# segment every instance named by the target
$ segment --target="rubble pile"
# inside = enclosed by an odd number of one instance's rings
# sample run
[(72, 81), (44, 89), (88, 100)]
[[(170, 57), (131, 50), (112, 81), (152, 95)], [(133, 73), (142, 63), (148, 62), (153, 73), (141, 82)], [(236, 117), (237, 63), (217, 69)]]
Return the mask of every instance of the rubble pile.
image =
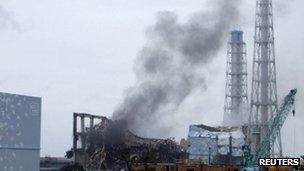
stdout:
[(171, 139), (152, 139), (144, 138), (137, 136), (128, 130), (124, 123), (121, 121), (113, 121), (109, 119), (104, 119), (100, 124), (96, 125), (88, 131), (87, 137), (86, 152), (89, 157), (87, 165), (89, 168), (100, 169), (111, 169), (130, 168), (131, 163), (164, 163), (173, 162), (177, 159), (181, 159), (183, 155), (183, 150), (176, 142)]

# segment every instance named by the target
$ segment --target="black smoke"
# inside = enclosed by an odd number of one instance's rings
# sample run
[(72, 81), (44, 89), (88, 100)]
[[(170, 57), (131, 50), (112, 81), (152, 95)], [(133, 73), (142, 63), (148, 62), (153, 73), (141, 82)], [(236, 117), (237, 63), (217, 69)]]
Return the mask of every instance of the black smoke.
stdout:
[(166, 131), (159, 123), (164, 116), (170, 115), (172, 116), (182, 102), (195, 90), (206, 88), (205, 76), (201, 70), (207, 66), (215, 57), (225, 43), (225, 39), (233, 25), (236, 24), (239, 14), (238, 6), (240, 5), (240, 0), (217, 0), (209, 2), (212, 9), (210, 12), (199, 12), (193, 15), (186, 23), (180, 23), (178, 17), (175, 13), (166, 11), (158, 13), (156, 24), (147, 30), (147, 35), (148, 41), (145, 47), (139, 53), (134, 66), (137, 80), (136, 85), (128, 89), (121, 105), (113, 112), (113, 120), (124, 120), (130, 130), (140, 134), (144, 134), (153, 128), (159, 128), (159, 133), (168, 135)]

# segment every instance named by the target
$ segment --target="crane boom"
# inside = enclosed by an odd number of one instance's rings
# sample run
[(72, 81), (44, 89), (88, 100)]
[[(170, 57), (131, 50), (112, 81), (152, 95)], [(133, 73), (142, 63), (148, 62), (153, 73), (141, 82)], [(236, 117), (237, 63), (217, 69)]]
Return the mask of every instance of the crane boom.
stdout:
[[(283, 102), (278, 110), (276, 115), (271, 118), (268, 123), (269, 127), (269, 130), (265, 137), (259, 146), (254, 156), (248, 156), (246, 160), (247, 160), (247, 166), (251, 166), (255, 165), (258, 158), (262, 158), (266, 157), (271, 149), (271, 146), (275, 141), (288, 115), (293, 108), (293, 107), (295, 103), (295, 96), (297, 92), (297, 89), (292, 89), (289, 94), (285, 97)], [(294, 109), (293, 112), (294, 114)]]

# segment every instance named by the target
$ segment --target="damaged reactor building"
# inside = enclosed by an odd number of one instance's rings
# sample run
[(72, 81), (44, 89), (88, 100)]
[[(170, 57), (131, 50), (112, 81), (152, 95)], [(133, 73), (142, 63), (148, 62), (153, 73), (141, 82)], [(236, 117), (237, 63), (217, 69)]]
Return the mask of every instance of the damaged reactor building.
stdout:
[(245, 143), (245, 137), (242, 131), (239, 127), (211, 127), (204, 125), (191, 125), (189, 129), (188, 138), (188, 143), (189, 145), (187, 151), (189, 155), (189, 159), (203, 160), (204, 163), (213, 164), (230, 164), (230, 165), (234, 164), (238, 165), (242, 164), (243, 160), (243, 152), (242, 148)]
[[(245, 165), (244, 155), (249, 152), (244, 147), (249, 144), (251, 152), (254, 153), (258, 150), (258, 146), (267, 135), (270, 118), (277, 112), (278, 104), (276, 82), (274, 43), (272, 11), (272, 1), (264, 0), (257, 0), (254, 55), (253, 64), (251, 94), (250, 105), (248, 101), (247, 64), (246, 44), (243, 38), (243, 31), (239, 30), (233, 30), (228, 44), (226, 63), (226, 82), (225, 91), (224, 114), (222, 126), (213, 127), (205, 125), (190, 125), (186, 145), (181, 145), (170, 139), (149, 139), (136, 136), (120, 123), (110, 120), (106, 118), (83, 114), (74, 114), (74, 146), (73, 151), (75, 155), (75, 163), (79, 162), (87, 168), (94, 167), (106, 169), (118, 167), (125, 168), (131, 163), (135, 161), (144, 163), (171, 162), (181, 159), (199, 160), (211, 165)], [(279, 147), (273, 147), (273, 151), (277, 151), (282, 157), (282, 150), (280, 136), (276, 140)], [(90, 127), (85, 127), (85, 118), (90, 118)], [(101, 120), (100, 124), (94, 124), (94, 117)], [(80, 130), (77, 128), (78, 118), (80, 119)], [(142, 107), (143, 111), (147, 110)], [(137, 105), (133, 108), (137, 109)]]
[[(156, 139), (139, 137), (127, 129), (122, 122), (114, 121), (102, 116), (99, 116), (82, 113), (74, 113), (74, 145), (71, 151), (74, 155), (74, 163), (80, 163), (85, 169), (90, 170), (110, 169), (111, 170), (130, 169), (132, 163), (168, 163), (173, 162), (177, 159), (181, 159), (185, 155), (185, 150), (172, 139)], [(89, 123), (88, 127), (85, 123)]]
[(187, 151), (190, 159), (200, 159), (209, 164), (235, 164), (239, 165), (243, 163), (243, 152), (242, 148), (245, 143), (245, 136), (244, 132), (245, 130), (243, 125), (246, 121), (248, 108), (247, 79), (246, 45), (243, 40), (243, 31), (235, 30), (231, 32), (231, 38), (228, 43), (226, 77), (226, 88), (224, 112), (223, 125), (225, 126), (216, 127), (212, 127), (204, 125), (193, 125), (189, 126), (188, 141), (189, 146)]
[[(227, 62), (227, 83), (226, 88), (227, 90), (225, 108), (224, 126), (216, 127), (212, 127), (204, 125), (190, 125), (187, 141), (183, 144), (179, 144), (171, 139), (155, 139), (139, 137), (128, 130), (124, 123), (101, 116), (92, 115), (84, 113), (74, 113), (74, 141), (72, 150), (69, 152), (74, 154), (74, 164), (79, 163), (86, 169), (90, 170), (99, 169), (115, 169), (128, 168), (133, 163), (173, 163), (178, 160), (187, 159), (200, 160), (207, 164), (227, 164), (234, 165), (243, 163), (243, 152), (242, 147), (245, 143), (245, 136), (242, 129), (242, 124), (244, 120), (240, 120), (236, 119), (243, 115), (243, 111), (247, 104), (247, 80), (245, 44), (243, 40), (243, 31), (232, 31), (229, 46)], [(240, 87), (242, 91), (238, 91)]]

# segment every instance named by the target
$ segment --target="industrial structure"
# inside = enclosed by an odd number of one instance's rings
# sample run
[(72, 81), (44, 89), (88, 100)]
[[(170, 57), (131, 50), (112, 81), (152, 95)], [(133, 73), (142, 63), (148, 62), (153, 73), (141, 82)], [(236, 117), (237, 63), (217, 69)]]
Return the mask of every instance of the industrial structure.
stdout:
[[(178, 164), (177, 160), (187, 159), (189, 165), (192, 161), (198, 161), (210, 166), (213, 165), (223, 165), (222, 169), (228, 166), (247, 166), (249, 170), (257, 165), (257, 158), (263, 158), (271, 156), (282, 156), (282, 149), (280, 131), (285, 121), (295, 102), (296, 89), (292, 90), (285, 98), (279, 110), (277, 96), (275, 56), (274, 49), (274, 38), (272, 4), (272, 0), (257, 0), (256, 5), (256, 16), (254, 46), (254, 52), (250, 106), (248, 102), (247, 65), (246, 44), (243, 39), (243, 31), (239, 30), (232, 31), (230, 40), (228, 44), (226, 78), (226, 87), (223, 126), (216, 127), (212, 127), (205, 125), (190, 125), (186, 145), (180, 145), (169, 139), (150, 139), (138, 137), (117, 121), (113, 121), (101, 116), (101, 123), (94, 125), (92, 120), (95, 116), (84, 114), (74, 114), (74, 153), (75, 163), (80, 162), (86, 169), (112, 169), (123, 168), (137, 170), (146, 169), (150, 167), (158, 167), (169, 170), (178, 168)], [(87, 129), (85, 126), (85, 117), (91, 118), (90, 125)], [(77, 130), (77, 117), (81, 118), (80, 126), (81, 128), (79, 132)], [(80, 148), (77, 147), (77, 141), (82, 142)], [(201, 168), (204, 166), (200, 164), (195, 168)], [(157, 166), (153, 165), (158, 162)]]
[[(252, 85), (250, 107), (250, 115), (249, 119), (250, 121), (248, 135), (248, 143), (251, 144), (251, 149), (254, 153), (258, 148), (261, 142), (269, 132), (268, 120), (276, 114), (278, 105), (277, 96), (276, 73), (274, 41), (273, 17), (272, 6), (272, 0), (256, 0), (256, 19), (255, 26), (254, 55), (253, 64)], [(273, 148), (269, 151), (268, 155), (275, 155), (282, 156), (282, 151), (281, 138), (279, 134), (275, 144), (268, 144)]]
[(248, 103), (247, 72), (246, 46), (245, 42), (243, 40), (243, 32), (241, 31), (235, 30), (231, 32), (231, 39), (228, 43), (227, 61), (226, 72), (226, 85), (224, 115), (223, 125), (236, 126), (240, 126), (244, 124), (247, 120)]
[(245, 137), (242, 130), (238, 127), (212, 127), (204, 125), (191, 125), (189, 128), (188, 139), (187, 137), (188, 143), (188, 147), (187, 151), (190, 160), (201, 160), (205, 163), (211, 165), (209, 164), (218, 165), (243, 165), (243, 152), (242, 148), (245, 144)]
[(253, 154), (250, 151), (250, 146), (245, 145), (244, 147), (245, 157), (246, 161), (245, 165), (251, 167), (256, 165), (259, 158), (264, 158), (268, 156), (272, 148), (271, 144), (274, 144), (286, 119), (287, 119), (289, 113), (292, 111), (293, 115), (295, 115), (295, 111), (294, 107), (295, 103), (295, 96), (297, 92), (297, 89), (292, 89), (289, 94), (285, 97), (283, 102), (278, 110), (278, 112), (272, 117), (270, 119), (267, 123), (268, 127), (269, 125), (269, 130), (259, 146)]
[[(272, 156), (282, 156), (282, 149), (280, 131), (288, 115), (293, 108), (295, 101), (296, 89), (291, 90), (278, 109), (274, 44), (272, 0), (257, 0), (256, 7), (256, 15), (252, 84), (250, 106), (248, 101), (247, 64), (246, 44), (243, 38), (243, 31), (239, 30), (233, 30), (230, 35), (231, 37), (228, 43), (227, 59), (225, 100), (223, 126), (213, 127), (205, 125), (190, 125), (187, 139), (184, 143), (178, 144), (171, 139), (152, 139), (139, 137), (128, 130), (120, 120), (115, 121), (102, 117), (86, 114), (74, 113), (74, 146), (73, 150), (74, 160), (74, 164), (78, 163), (88, 170), (118, 169), (137, 170), (146, 170), (150, 169), (161, 170), (198, 170), (207, 169), (216, 170), (218, 165), (220, 170), (228, 170), (232, 169), (237, 170), (241, 167), (245, 166), (247, 170), (251, 170), (257, 166), (257, 159)], [(89, 126), (85, 126), (85, 118), (89, 118)], [(99, 123), (95, 124), (93, 119), (100, 119)]]
[[(185, 151), (182, 146), (169, 139), (150, 139), (138, 137), (125, 128), (122, 123), (118, 121), (113, 121), (104, 117), (97, 117), (102, 121), (95, 125), (85, 126), (78, 132), (74, 135), (74, 139), (79, 140), (78, 134), (86, 141), (80, 148), (73, 149), (75, 159), (74, 164), (79, 163), (87, 170), (103, 170), (108, 169), (117, 170), (121, 169), (134, 170), (140, 169), (148, 167), (173, 170), (179, 167), (210, 167), (210, 169), (217, 169), (212, 166), (223, 166), (218, 169), (225, 169), (226, 167), (235, 166), (235, 167), (246, 166), (248, 170), (256, 166), (258, 158), (266, 158), (271, 148), (271, 146), (277, 138), (279, 132), (288, 116), (291, 111), (295, 114), (294, 106), (297, 89), (293, 89), (286, 97), (275, 115), (271, 117), (267, 123), (269, 130), (258, 148), (252, 154), (250, 147), (246, 142), (243, 127), (211, 127), (204, 125), (190, 125), (187, 141), (187, 150)], [(94, 117), (94, 115), (75, 113), (74, 117), (76, 121), (79, 116), (81, 125), (85, 125), (84, 117), (91, 118), (91, 124)], [(201, 164), (190, 163), (193, 161), (199, 161)], [(77, 130), (77, 123), (74, 129)], [(178, 161), (182, 161), (180, 164)]]
[(190, 125), (187, 139), (178, 144), (173, 138), (163, 139), (140, 137), (130, 131), (124, 120), (111, 120), (106, 117), (82, 113), (73, 113), (73, 146), (66, 154), (66, 158), (56, 158), (46, 157), (40, 159), (41, 102), (41, 98), (4, 93), (0, 93), (0, 170), (39, 171), (59, 171), (72, 170), (76, 171), (127, 170), (141, 171), (145, 170), (178, 171), (240, 171), (243, 167), (248, 170), (257, 167), (257, 159), (264, 158), (282, 156), (282, 148), (280, 131), (291, 110), (295, 116), (294, 106), (297, 89), (292, 89), (284, 99), (282, 104), (278, 107), (273, 23), (272, 0), (256, 0), (256, 15), (251, 94), (250, 102), (248, 102), (247, 65), (246, 43), (243, 38), (244, 33), (240, 30), (232, 30), (228, 44), (226, 76), (224, 114), (222, 126), (213, 127), (201, 124)]
[(200, 161), (193, 161), (189, 162), (185, 162), (167, 163), (157, 163), (139, 164), (135, 165), (132, 167), (132, 171), (241, 171), (242, 169), (241, 167), (233, 165), (219, 166), (221, 165), (209, 165)]
[(69, 166), (71, 168), (72, 164), (73, 166), (73, 161), (70, 159), (63, 157), (52, 157), (46, 156), (48, 157), (41, 157), (40, 160), (40, 171), (64, 171), (68, 170)]
[(40, 143), (41, 121), (41, 98), (28, 96), (5, 93), (0, 93), (0, 170), (3, 171), (10, 170), (17, 171), (39, 171), (40, 151)]
[[(73, 155), (74, 161), (75, 166), (76, 168), (76, 163), (88, 163), (89, 157), (90, 157), (86, 150), (87, 150), (87, 146), (85, 146), (89, 143), (88, 136), (88, 132), (92, 131), (94, 127), (94, 125), (98, 123), (102, 122), (107, 118), (100, 116), (92, 115), (84, 113), (74, 113), (73, 116), (73, 151), (74, 157)], [(87, 165), (82, 165), (85, 166)]]
[(185, 155), (185, 150), (172, 139), (159, 139), (143, 138), (136, 135), (129, 131), (127, 127), (124, 127), (123, 123), (119, 121), (113, 121), (105, 117), (81, 113), (74, 113), (74, 125), (73, 132), (74, 146), (72, 150), (74, 159), (74, 169), (79, 164), (89, 171), (104, 170), (118, 170), (122, 169), (129, 170), (133, 162), (150, 163), (166, 162), (167, 163), (174, 162), (175, 159), (182, 159)]

